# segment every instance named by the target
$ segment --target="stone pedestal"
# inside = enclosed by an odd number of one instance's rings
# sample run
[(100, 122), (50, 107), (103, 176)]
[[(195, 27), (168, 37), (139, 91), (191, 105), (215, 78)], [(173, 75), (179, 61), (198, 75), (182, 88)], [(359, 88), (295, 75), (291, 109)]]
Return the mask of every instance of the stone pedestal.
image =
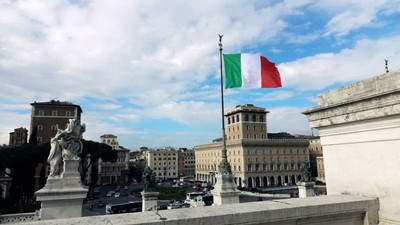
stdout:
[(41, 201), (40, 218), (42, 220), (65, 218), (80, 217), (82, 216), (82, 209), (83, 199), (86, 197), (88, 189), (83, 187), (80, 181), (80, 175), (78, 171), (79, 159), (75, 160), (64, 160), (64, 173), (59, 177), (48, 177), (45, 187), (35, 193), (37, 201)]
[(300, 182), (298, 183), (297, 183), (299, 191), (299, 198), (302, 198), (311, 197), (315, 196), (314, 189), (315, 182)]
[(233, 175), (228, 173), (217, 173), (216, 176), (217, 181), (215, 185), (214, 186), (214, 190), (212, 190), (214, 205), (218, 205), (229, 204), (239, 203), (239, 193), (240, 193), (236, 188)]
[(143, 191), (141, 192), (142, 198), (142, 212), (149, 211), (157, 211), (157, 204), (159, 193), (160, 192), (153, 192)]

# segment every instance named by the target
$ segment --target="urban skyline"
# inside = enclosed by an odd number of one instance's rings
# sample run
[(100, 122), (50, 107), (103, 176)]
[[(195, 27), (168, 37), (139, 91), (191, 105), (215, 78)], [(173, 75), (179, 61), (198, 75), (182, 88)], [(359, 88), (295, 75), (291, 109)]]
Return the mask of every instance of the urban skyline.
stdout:
[(168, 146), (191, 148), (196, 145), (207, 143), (221, 135), (220, 107), (218, 34), (223, 34), (224, 53), (260, 53), (276, 64), (282, 76), (283, 89), (226, 89), (225, 104), (226, 111), (238, 105), (249, 103), (268, 109), (268, 132), (289, 132), (293, 134), (311, 134), (307, 119), (299, 112), (316, 104), (317, 94), (345, 84), (364, 79), (385, 72), (385, 59), (389, 60), (389, 71), (400, 69), (399, 48), (397, 44), (400, 40), (399, 23), (400, 3), (389, 1), (330, 1), (316, 2), (305, 0), (296, 2), (276, 1), (265, 3), (253, 1), (240, 2), (186, 1), (151, 1), (141, 2), (121, 1), (117, 4), (105, 1), (4, 1), (0, 3), (0, 14), (5, 15), (0, 25), (0, 124), (0, 144), (8, 144), (9, 133), (20, 126), (29, 129), (30, 103), (54, 100), (67, 101), (82, 106), (82, 121), (88, 128), (83, 138), (98, 141), (101, 134), (110, 133), (117, 135), (121, 146), (134, 150), (142, 146), (153, 148)]

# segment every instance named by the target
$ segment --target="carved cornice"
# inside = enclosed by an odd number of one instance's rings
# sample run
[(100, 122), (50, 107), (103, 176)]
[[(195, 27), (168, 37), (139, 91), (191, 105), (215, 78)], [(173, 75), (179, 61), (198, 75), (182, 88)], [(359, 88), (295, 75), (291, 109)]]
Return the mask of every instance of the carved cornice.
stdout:
[(396, 115), (400, 115), (400, 70), (392, 73), (379, 76), (324, 93), (319, 96), (319, 101), (318, 106), (306, 110), (301, 113), (306, 115), (310, 123), (311, 127), (316, 128), (366, 120)]

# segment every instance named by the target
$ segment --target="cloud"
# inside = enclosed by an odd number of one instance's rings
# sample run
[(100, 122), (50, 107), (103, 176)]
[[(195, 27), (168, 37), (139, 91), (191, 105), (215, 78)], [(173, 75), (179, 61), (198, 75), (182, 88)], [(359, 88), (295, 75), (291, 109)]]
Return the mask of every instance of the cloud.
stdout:
[(400, 2), (385, 0), (381, 1), (367, 0), (363, 1), (353, 0), (348, 1), (336, 0), (328, 0), (324, 1), (318, 1), (310, 8), (314, 8), (316, 10), (322, 10), (326, 12), (332, 16), (325, 26), (326, 31), (324, 35), (334, 35), (343, 36), (348, 34), (351, 32), (364, 27), (369, 27), (376, 26), (376, 20), (381, 14), (388, 15), (399, 12)]
[(255, 99), (255, 101), (260, 102), (265, 102), (276, 101), (288, 99), (294, 96), (294, 93), (290, 91), (273, 91), (275, 92), (265, 94), (257, 99)]
[(389, 59), (389, 68), (400, 68), (400, 63), (397, 59), (400, 55), (400, 48), (397, 44), (400, 40), (400, 36), (394, 36), (394, 37), (376, 40), (367, 39), (359, 40), (353, 49), (344, 49), (337, 53), (323, 53), (286, 63), (282, 63), (278, 65), (283, 82), (288, 87), (293, 87), (300, 91), (311, 90), (321, 90), (331, 85), (365, 79), (385, 72), (384, 65), (384, 59)]
[(184, 101), (180, 102), (167, 102), (158, 106), (150, 111), (148, 117), (153, 118), (168, 118), (186, 125), (203, 126), (209, 126), (209, 124), (213, 124), (217, 123), (220, 116), (220, 105), (217, 103), (210, 103), (191, 101)]
[[(0, 118), (2, 142), (8, 143), (8, 132), (19, 126), (29, 126), (29, 103), (57, 99), (81, 105), (84, 112), (82, 116), (88, 127), (85, 137), (97, 140), (103, 133), (113, 133), (130, 143), (134, 142), (133, 135), (143, 146), (145, 141), (162, 145), (173, 140), (185, 143), (207, 141), (217, 135), (204, 127), (219, 127), (220, 111), (218, 34), (224, 34), (223, 47), (225, 52), (236, 52), (252, 49), (259, 52), (270, 51), (280, 56), (290, 51), (283, 46), (261, 48), (272, 41), (294, 43), (304, 50), (301, 45), (319, 40), (323, 34), (343, 37), (363, 27), (386, 24), (378, 18), (398, 12), (399, 4), (390, 2), (329, 0), (316, 2), (311, 0), (270, 2), (226, 1), (190, 1), (172, 0), (167, 2), (151, 0), (145, 1), (86, 1), (2, 0), (0, 4), (0, 89), (5, 91), (0, 92)], [(399, 36), (388, 37), (381, 40), (364, 39), (342, 51), (316, 54), (307, 52), (308, 57), (278, 64), (285, 87), (294, 88), (298, 91), (317, 90), (336, 84), (361, 79), (384, 72), (383, 59), (389, 59), (389, 69), (398, 67)], [(175, 126), (189, 128), (183, 141), (178, 130), (165, 134), (144, 127), (153, 120), (164, 119), (176, 122)], [(307, 32), (289, 33), (294, 26), (289, 19), (293, 16), (306, 17), (310, 11), (326, 14), (316, 29), (314, 20), (301, 21)], [(251, 99), (260, 98), (261, 94), (247, 94), (239, 90), (226, 90), (226, 109)], [(260, 101), (267, 99), (290, 99), (294, 91), (278, 91), (263, 96)], [(284, 57), (280, 62), (290, 60)], [(295, 116), (284, 111), (289, 116)]]
[(307, 119), (301, 112), (304, 108), (294, 107), (275, 107), (269, 109), (270, 113), (268, 115), (267, 124), (268, 132), (272, 133), (277, 132), (287, 132), (293, 134), (301, 134), (310, 135), (311, 133)]

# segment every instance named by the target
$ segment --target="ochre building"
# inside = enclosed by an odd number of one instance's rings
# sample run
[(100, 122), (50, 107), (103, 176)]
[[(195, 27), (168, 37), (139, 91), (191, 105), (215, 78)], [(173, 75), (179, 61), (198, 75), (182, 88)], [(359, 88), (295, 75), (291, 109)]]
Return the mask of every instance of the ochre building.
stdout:
[[(238, 106), (234, 109), (226, 112), (227, 122), (227, 155), (234, 177), (236, 185), (240, 187), (265, 187), (295, 185), (301, 178), (299, 168), (302, 163), (309, 160), (309, 154), (308, 150), (309, 140), (304, 138), (297, 138), (286, 133), (272, 134), (273, 138), (268, 138), (267, 131), (267, 115), (268, 111), (264, 108), (254, 106), (250, 104), (247, 104), (242, 106)], [(212, 143), (195, 146), (196, 170), (196, 179), (213, 183), (215, 183), (214, 175), (221, 160), (222, 141), (219, 139)]]

